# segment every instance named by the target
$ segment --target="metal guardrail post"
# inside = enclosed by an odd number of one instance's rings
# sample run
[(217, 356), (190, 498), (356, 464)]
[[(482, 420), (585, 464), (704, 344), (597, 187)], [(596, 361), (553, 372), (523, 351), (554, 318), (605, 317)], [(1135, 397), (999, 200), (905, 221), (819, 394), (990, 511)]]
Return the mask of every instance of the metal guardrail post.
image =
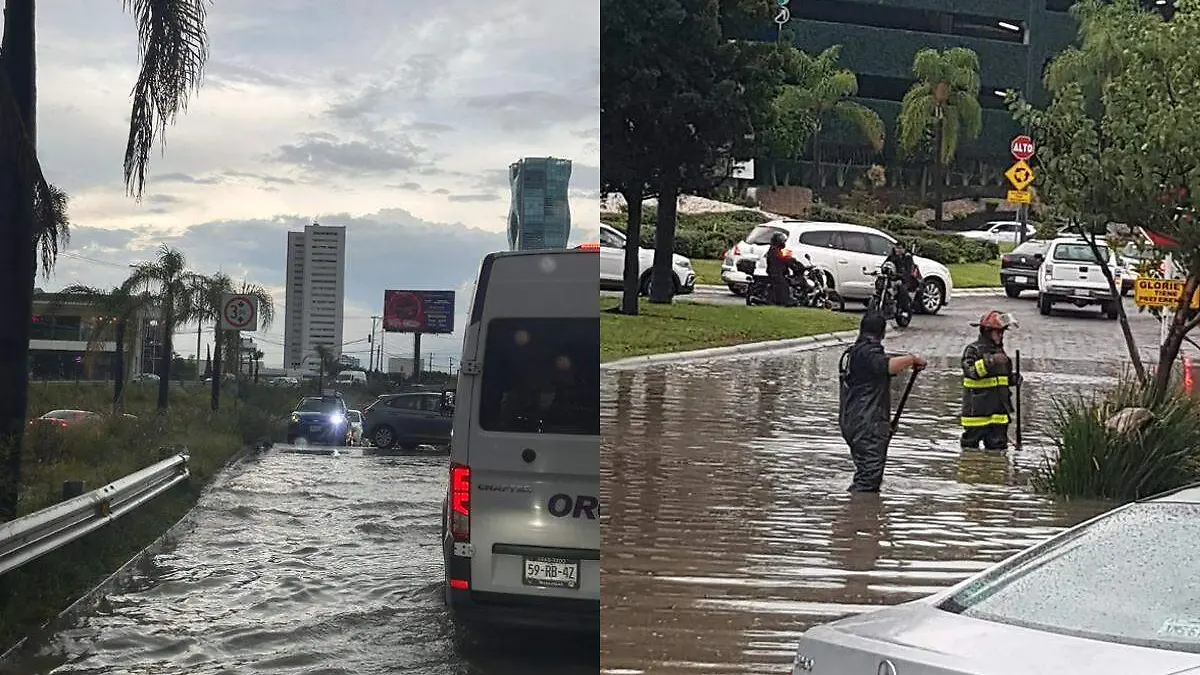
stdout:
[(92, 491), (31, 514), (0, 524), (0, 575), (4, 574), (86, 535), (139, 507), (175, 486), (189, 477), (188, 455), (185, 451)]

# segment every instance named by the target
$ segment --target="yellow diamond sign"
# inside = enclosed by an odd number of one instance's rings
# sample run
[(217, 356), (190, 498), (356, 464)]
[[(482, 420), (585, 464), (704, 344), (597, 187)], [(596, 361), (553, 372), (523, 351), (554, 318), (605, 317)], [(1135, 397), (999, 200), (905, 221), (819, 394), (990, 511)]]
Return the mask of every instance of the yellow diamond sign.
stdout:
[(1022, 191), (1034, 181), (1035, 176), (1030, 166), (1023, 160), (1018, 160), (1004, 173), (1015, 190)]

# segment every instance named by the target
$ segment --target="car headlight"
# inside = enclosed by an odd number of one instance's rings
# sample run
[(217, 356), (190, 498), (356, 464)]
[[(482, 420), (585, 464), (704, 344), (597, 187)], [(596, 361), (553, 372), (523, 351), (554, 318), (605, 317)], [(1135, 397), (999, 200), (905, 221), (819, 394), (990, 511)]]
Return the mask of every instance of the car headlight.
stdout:
[(345, 416), (341, 414), (334, 414), (330, 416), (330, 422), (335, 425), (342, 425), (345, 421)]
[(690, 260), (685, 259), (683, 260), (678, 260), (674, 262), (675, 266), (686, 269), (691, 269), (692, 265)]

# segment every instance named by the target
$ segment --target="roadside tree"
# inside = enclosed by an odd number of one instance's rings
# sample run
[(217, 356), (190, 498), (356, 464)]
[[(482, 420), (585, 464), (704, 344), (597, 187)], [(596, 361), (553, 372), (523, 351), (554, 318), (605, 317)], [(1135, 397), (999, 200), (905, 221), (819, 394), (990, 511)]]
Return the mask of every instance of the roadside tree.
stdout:
[[(1169, 254), (1186, 278), (1151, 378), (1147, 374), (1121, 304), (1119, 317), (1130, 357), (1140, 382), (1149, 388), (1148, 402), (1155, 404), (1166, 396), (1182, 342), (1200, 322), (1200, 312), (1189, 301), (1200, 288), (1200, 226), (1191, 196), (1200, 192), (1200, 88), (1191, 85), (1200, 69), (1200, 1), (1180, 0), (1170, 23), (1128, 0), (1110, 2), (1083, 0), (1071, 9), (1080, 26), (1078, 44), (1054, 58), (1045, 75), (1053, 100), (1042, 110), (1016, 96), (1009, 96), (1015, 117), (1033, 129), (1038, 141), (1039, 189), (1046, 199), (1068, 210), (1074, 228), (1089, 241), (1098, 257), (1106, 243), (1100, 236), (1110, 222), (1144, 227), (1159, 238), (1161, 253)], [(1104, 269), (1113, 293), (1117, 290), (1110, 270)]]
[(854, 126), (877, 153), (883, 149), (885, 137), (884, 123), (875, 111), (859, 103), (849, 100), (858, 93), (858, 80), (854, 72), (839, 65), (841, 45), (834, 45), (815, 55), (798, 50), (800, 83), (795, 89), (785, 85), (784, 94), (793, 91), (798, 93), (802, 110), (806, 110), (812, 120), (811, 135), (812, 149), (815, 171), (814, 189), (820, 187), (822, 154), (821, 149), (822, 133), (829, 122), (839, 119)]
[(982, 129), (982, 115), (979, 99), (980, 86), (979, 59), (974, 51), (960, 46), (945, 50), (921, 49), (914, 57), (913, 72), (917, 80), (903, 97), (898, 122), (898, 142), (900, 153), (911, 156), (922, 146), (929, 132), (933, 133), (934, 197), (935, 227), (940, 228), (943, 222), (945, 169), (953, 160), (962, 138), (975, 139)]

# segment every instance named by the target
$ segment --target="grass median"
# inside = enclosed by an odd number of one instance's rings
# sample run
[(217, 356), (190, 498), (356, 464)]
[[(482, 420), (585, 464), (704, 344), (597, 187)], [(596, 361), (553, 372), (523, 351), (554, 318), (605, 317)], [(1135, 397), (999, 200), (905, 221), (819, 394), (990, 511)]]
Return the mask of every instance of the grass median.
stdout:
[(98, 383), (31, 382), (29, 412), (32, 418), (54, 409), (81, 409), (107, 414), (102, 421), (57, 433), (30, 432), (24, 446), (20, 509), (24, 515), (47, 507), (61, 500), (63, 480), (84, 480), (89, 491), (161, 460), (183, 445), (189, 449), (191, 479), (101, 529), (0, 577), (0, 652), (66, 608), (151, 543), (189, 511), (204, 488), (245, 444), (278, 435), (283, 417), (293, 407), (299, 392), (261, 386), (250, 389), (236, 405), (230, 390), (223, 398), (221, 411), (212, 413), (209, 404), (209, 387), (193, 384), (172, 388), (169, 413), (161, 414), (155, 410), (157, 386), (132, 385), (127, 389), (125, 410), (137, 418), (109, 416), (112, 384)]
[(668, 305), (657, 305), (642, 301), (639, 316), (620, 315), (612, 310), (620, 303), (616, 298), (601, 297), (601, 358), (603, 362), (648, 354), (669, 353), (815, 335), (858, 328), (859, 316), (806, 308), (748, 307), (743, 304), (713, 304), (678, 302)]

